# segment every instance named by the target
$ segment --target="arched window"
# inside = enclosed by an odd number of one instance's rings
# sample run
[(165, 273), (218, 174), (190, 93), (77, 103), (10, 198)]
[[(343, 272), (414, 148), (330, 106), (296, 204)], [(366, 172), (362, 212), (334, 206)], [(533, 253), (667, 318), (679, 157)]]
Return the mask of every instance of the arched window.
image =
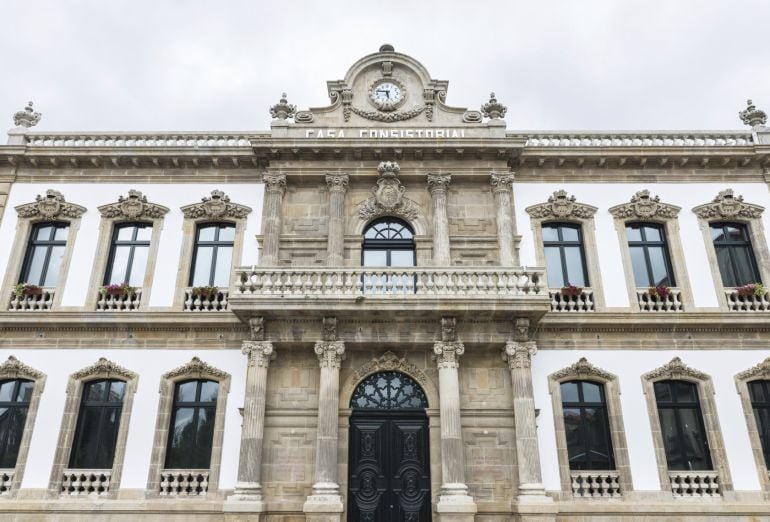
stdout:
[(756, 380), (747, 383), (752, 407), (755, 418), (763, 455), (766, 466), (770, 467), (770, 381), (766, 380)]
[(115, 226), (113, 234), (108, 262), (104, 280), (105, 285), (126, 283), (131, 286), (139, 287), (143, 286), (145, 272), (152, 233), (152, 225), (148, 223), (123, 223)]
[(724, 287), (736, 287), (761, 281), (748, 230), (746, 225), (738, 223), (715, 222), (710, 224), (710, 229), (719, 268)]
[(582, 233), (580, 225), (565, 223), (549, 223), (541, 225), (548, 280), (548, 286), (552, 288), (559, 288), (569, 285), (584, 287), (589, 285), (585, 261)]
[(88, 382), (84, 384), (78, 417), (69, 464), (69, 469), (112, 469), (120, 423), (126, 384), (123, 380), (103, 379)]
[(227, 223), (200, 224), (197, 229), (190, 278), (190, 286), (197, 287), (203, 286), (228, 287), (230, 275), (235, 234), (235, 225)]
[(661, 224), (638, 222), (626, 224), (626, 231), (636, 287), (653, 287), (661, 285), (676, 286), (671, 264), (664, 228)]
[(588, 381), (568, 381), (560, 384), (561, 398), (570, 470), (611, 470), (615, 468), (604, 387), (602, 384)]
[(25, 425), (30, 402), (34, 388), (34, 382), (30, 380), (16, 379), (0, 381), (0, 468), (7, 469), (16, 467), (17, 460)]
[(351, 398), (350, 407), (354, 409), (379, 409), (383, 410), (408, 409), (423, 409), (428, 407), (427, 398), (421, 386), (409, 376), (400, 372), (391, 371), (387, 372), (378, 372), (367, 377), (357, 386)]
[(48, 222), (34, 225), (30, 235), (19, 281), (21, 283), (27, 283), (43, 287), (56, 287), (65, 250), (69, 228), (69, 224), (64, 222)]
[(679, 380), (665, 380), (654, 383), (654, 389), (668, 469), (672, 471), (713, 470), (710, 451), (699, 399), (698, 388), (695, 383)]
[(176, 383), (174, 391), (174, 400), (171, 416), (165, 469), (206, 469), (210, 468), (216, 409), (219, 387), (219, 382), (207, 380), (189, 380)]
[(392, 217), (385, 217), (374, 221), (368, 225), (364, 232), (362, 255), (362, 265), (369, 267), (411, 267), (416, 265), (414, 236), (414, 232), (410, 225), (403, 221)]

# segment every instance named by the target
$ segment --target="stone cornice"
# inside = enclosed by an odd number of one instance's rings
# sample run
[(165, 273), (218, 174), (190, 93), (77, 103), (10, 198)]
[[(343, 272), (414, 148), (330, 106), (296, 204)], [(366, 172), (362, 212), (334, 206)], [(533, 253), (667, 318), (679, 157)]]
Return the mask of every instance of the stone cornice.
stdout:
[(163, 218), (169, 209), (164, 206), (148, 202), (146, 197), (139, 191), (133, 189), (129, 191), (128, 197), (120, 196), (117, 202), (98, 207), (101, 216), (105, 218), (113, 218), (132, 219), (143, 218), (156, 219)]
[(735, 196), (733, 189), (726, 189), (718, 193), (714, 200), (710, 203), (698, 206), (693, 208), (693, 212), (700, 218), (704, 219), (719, 218), (717, 219), (745, 218), (752, 219), (760, 217), (765, 208), (758, 205), (743, 202), (743, 196)]
[(683, 363), (679, 357), (674, 357), (670, 362), (643, 375), (643, 379), (649, 381), (654, 381), (668, 379), (678, 380), (687, 379), (699, 381), (706, 381), (710, 379), (708, 375), (692, 368)]
[(676, 219), (681, 208), (680, 207), (660, 202), (659, 196), (651, 197), (649, 190), (642, 190), (632, 196), (631, 202), (611, 207), (609, 211), (616, 219)]
[(251, 213), (252, 209), (247, 206), (234, 203), (231, 203), (230, 199), (223, 191), (217, 190), (211, 191), (211, 197), (203, 197), (200, 203), (195, 203), (181, 207), (184, 217), (189, 219), (206, 218), (210, 218), (215, 219), (220, 218), (245, 219)]
[(43, 218), (47, 219), (64, 218), (71, 218), (76, 219), (81, 217), (87, 210), (85, 207), (67, 202), (62, 194), (56, 190), (48, 189), (45, 196), (37, 195), (36, 201), (14, 207), (18, 214), (19, 218)]
[(598, 209), (592, 206), (576, 202), (575, 196), (568, 196), (567, 192), (563, 190), (557, 190), (549, 197), (547, 202), (530, 206), (525, 209), (526, 213), (532, 218), (541, 219), (553, 218), (564, 219), (570, 218), (583, 219), (592, 219)]

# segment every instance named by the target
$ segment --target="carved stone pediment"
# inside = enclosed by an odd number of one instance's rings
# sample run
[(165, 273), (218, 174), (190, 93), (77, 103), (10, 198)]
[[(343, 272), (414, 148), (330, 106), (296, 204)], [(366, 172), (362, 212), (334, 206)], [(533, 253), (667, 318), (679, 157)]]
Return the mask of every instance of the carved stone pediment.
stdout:
[(651, 197), (649, 190), (643, 190), (638, 192), (632, 197), (630, 202), (625, 204), (615, 206), (610, 208), (609, 211), (614, 217), (622, 219), (634, 218), (645, 219), (661, 218), (664, 219), (673, 219), (677, 217), (681, 207), (676, 206), (660, 202), (659, 196)]
[(143, 217), (152, 219), (161, 218), (170, 210), (166, 207), (148, 202), (147, 198), (139, 191), (133, 189), (129, 191), (128, 197), (120, 196), (118, 202), (98, 207), (102, 217), (107, 218), (119, 218), (134, 219)]
[(7, 360), (0, 365), (0, 378), (4, 379), (9, 378), (23, 378), (33, 380), (37, 380), (45, 376), (43, 373), (31, 367), (24, 364), (11, 354)]
[(200, 359), (195, 355), (191, 360), (191, 361), (168, 372), (162, 376), (166, 379), (170, 379), (187, 376), (196, 378), (205, 377), (213, 377), (216, 379), (224, 379), (229, 377), (229, 374), (210, 365)]
[(575, 196), (569, 196), (565, 190), (557, 190), (549, 197), (547, 202), (531, 206), (524, 210), (530, 215), (530, 217), (538, 219), (553, 218), (565, 219), (570, 218), (589, 219), (594, 217), (598, 209), (592, 206), (576, 202)]
[(714, 200), (710, 203), (698, 206), (692, 209), (699, 217), (704, 219), (717, 218), (759, 218), (764, 211), (764, 207), (755, 204), (745, 203), (742, 196), (735, 196), (733, 189), (726, 189), (718, 193)]
[(222, 191), (218, 190), (211, 191), (211, 197), (203, 197), (200, 203), (191, 204), (181, 207), (184, 217), (189, 219), (206, 218), (210, 218), (214, 219), (221, 218), (244, 219), (251, 213), (252, 209), (249, 207), (231, 202), (229, 197)]
[(364, 220), (368, 220), (385, 215), (394, 215), (401, 216), (409, 220), (415, 220), (418, 215), (418, 208), (416, 203), (404, 196), (406, 189), (398, 178), (400, 167), (397, 162), (381, 162), (378, 167), (379, 177), (376, 185), (372, 190), (373, 196), (364, 201), (359, 207), (359, 217)]
[(71, 378), (78, 380), (93, 376), (108, 376), (106, 377), (117, 376), (129, 380), (133, 379), (137, 377), (135, 373), (103, 357), (95, 363), (72, 374)]
[(616, 376), (597, 367), (588, 362), (586, 358), (582, 357), (575, 364), (551, 374), (551, 378), (558, 381), (569, 379), (598, 379), (602, 381), (610, 381), (616, 379)]
[(48, 219), (61, 218), (79, 218), (86, 212), (87, 208), (71, 203), (67, 202), (62, 194), (56, 190), (48, 189), (45, 196), (37, 195), (35, 202), (25, 204), (15, 207), (20, 218), (34, 218), (39, 217)]
[(747, 370), (736, 375), (739, 380), (770, 379), (770, 356), (758, 364)]
[(388, 351), (379, 358), (375, 358), (359, 367), (352, 375), (352, 381), (359, 382), (369, 375), (381, 371), (400, 371), (409, 375), (424, 386), (428, 381), (427, 375), (419, 368), (405, 358), (400, 358), (392, 352)]
[(683, 363), (679, 357), (674, 357), (670, 362), (650, 372), (643, 375), (644, 380), (656, 380), (667, 379), (680, 380), (688, 378), (695, 380), (704, 381), (709, 379), (708, 375), (692, 368)]

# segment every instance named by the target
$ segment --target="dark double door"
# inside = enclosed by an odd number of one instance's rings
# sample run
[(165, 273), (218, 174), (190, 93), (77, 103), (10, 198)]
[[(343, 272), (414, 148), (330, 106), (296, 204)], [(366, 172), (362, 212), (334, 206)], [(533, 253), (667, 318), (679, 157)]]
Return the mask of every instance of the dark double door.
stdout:
[(424, 410), (412, 411), (353, 410), (350, 423), (348, 503), (348, 522), (426, 522), (431, 520), (430, 469), (428, 420)]

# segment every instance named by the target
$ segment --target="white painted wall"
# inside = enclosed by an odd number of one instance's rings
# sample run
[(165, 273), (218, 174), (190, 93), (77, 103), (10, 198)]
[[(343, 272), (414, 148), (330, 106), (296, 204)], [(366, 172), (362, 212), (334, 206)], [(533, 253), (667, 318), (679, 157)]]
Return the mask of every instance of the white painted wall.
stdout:
[[(563, 189), (575, 196), (578, 202), (595, 206), (598, 210), (595, 216), (598, 256), (607, 307), (629, 307), (626, 281), (624, 277), (621, 255), (620, 245), (611, 214), (607, 211), (610, 207), (628, 202), (637, 191), (648, 189), (653, 196), (658, 195), (663, 202), (682, 207), (679, 215), (680, 235), (685, 256), (686, 267), (692, 287), (695, 307), (718, 307), (717, 296), (710, 270), (702, 233), (698, 227), (696, 215), (692, 212), (692, 208), (712, 201), (721, 190), (732, 187), (737, 195), (743, 195), (747, 201), (770, 209), (770, 193), (766, 184), (752, 183), (678, 183), (662, 184), (604, 183), (600, 184), (578, 183), (571, 184), (515, 183), (514, 194), (518, 232), (522, 235), (521, 250), (521, 264), (527, 266), (536, 266), (531, 220), (525, 210), (529, 206), (545, 202), (557, 190)], [(763, 216), (765, 231), (770, 230), (770, 212), (765, 212)]]
[(86, 295), (96, 252), (100, 217), (97, 207), (117, 201), (119, 196), (128, 194), (129, 189), (139, 190), (152, 202), (168, 207), (170, 211), (164, 218), (149, 305), (155, 307), (172, 306), (181, 251), (183, 215), (179, 207), (200, 201), (202, 197), (207, 196), (215, 189), (223, 190), (233, 202), (251, 207), (252, 211), (247, 220), (242, 258), (241, 262), (236, 264), (249, 265), (256, 264), (258, 257), (256, 235), (260, 233), (263, 193), (263, 184), (143, 184), (139, 183), (125, 184), (101, 183), (96, 191), (93, 184), (48, 184), (14, 183), (11, 188), (5, 214), (0, 227), (0, 274), (5, 274), (11, 255), (24, 255), (10, 252), (18, 221), (13, 207), (34, 201), (37, 194), (45, 194), (46, 189), (54, 189), (63, 193), (67, 201), (81, 205), (89, 209), (83, 216), (76, 240), (69, 272), (64, 288), (62, 306), (85, 306)]

